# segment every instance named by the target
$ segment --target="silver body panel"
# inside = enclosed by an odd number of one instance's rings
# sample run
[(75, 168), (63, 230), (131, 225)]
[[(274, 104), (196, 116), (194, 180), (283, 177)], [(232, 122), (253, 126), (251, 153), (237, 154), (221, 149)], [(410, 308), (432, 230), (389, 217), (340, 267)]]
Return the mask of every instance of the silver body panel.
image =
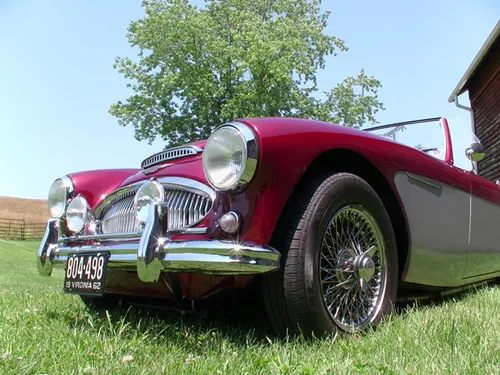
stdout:
[(468, 278), (480, 275), (489, 276), (493, 273), (499, 273), (500, 269), (500, 206), (493, 203), (472, 195), (471, 202), (471, 232), (467, 264), (464, 277)]
[(411, 242), (406, 275), (404, 281), (419, 284), (441, 286), (456, 286), (461, 284), (467, 260), (469, 233), (470, 193), (466, 192), (423, 177), (402, 172), (396, 174), (394, 180), (405, 209), (409, 226)]
[(465, 191), (422, 176), (401, 172), (396, 174), (394, 179), (397, 190), (401, 198), (408, 221), (411, 243), (403, 281), (416, 284), (447, 287), (452, 287), (490, 279), (500, 275), (500, 232), (497, 227), (500, 220), (500, 206), (480, 198), (474, 195), (474, 186), (472, 182), (472, 191)]

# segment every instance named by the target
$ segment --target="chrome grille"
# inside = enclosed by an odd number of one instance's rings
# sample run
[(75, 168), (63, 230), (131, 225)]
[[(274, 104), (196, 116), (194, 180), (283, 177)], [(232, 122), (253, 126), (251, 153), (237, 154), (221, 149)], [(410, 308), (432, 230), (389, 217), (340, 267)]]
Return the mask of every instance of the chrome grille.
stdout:
[[(209, 212), (212, 207), (212, 202), (211, 198), (191, 191), (177, 188), (165, 188), (165, 199), (168, 209), (168, 229), (175, 229), (192, 226), (200, 222)], [(102, 221), (102, 233), (118, 233), (134, 232), (142, 230), (140, 224), (135, 215), (133, 203), (135, 191), (116, 199), (109, 209), (104, 214)]]
[(188, 227), (200, 221), (207, 215), (211, 208), (212, 204), (211, 199), (189, 191), (173, 189), (166, 189), (166, 199), (168, 210), (168, 225), (169, 229)]
[(106, 212), (102, 221), (102, 233), (119, 233), (140, 231), (141, 229), (140, 223), (137, 219), (134, 210), (134, 195), (129, 195), (117, 201)]

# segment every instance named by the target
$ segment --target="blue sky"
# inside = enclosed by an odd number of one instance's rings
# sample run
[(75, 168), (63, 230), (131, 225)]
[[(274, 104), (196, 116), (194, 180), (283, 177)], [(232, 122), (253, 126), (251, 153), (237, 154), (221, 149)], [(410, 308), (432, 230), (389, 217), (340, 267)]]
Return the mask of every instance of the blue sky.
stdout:
[[(138, 167), (145, 157), (164, 148), (161, 140), (152, 145), (134, 140), (132, 128), (119, 126), (115, 118), (107, 113), (112, 103), (129, 95), (124, 78), (112, 68), (115, 56), (135, 56), (137, 52), (129, 46), (125, 36), (127, 24), (143, 15), (140, 1), (98, 0), (77, 1), (57, 0), (0, 0), (0, 154), (1, 162), (0, 195), (44, 199), (53, 180), (69, 172), (105, 168)], [(327, 33), (344, 39), (350, 51), (327, 59), (326, 69), (317, 75), (321, 88), (327, 90), (347, 76), (357, 74), (360, 68), (382, 81), (383, 87), (379, 93), (386, 109), (377, 116), (380, 124), (434, 116), (446, 116), (450, 121), (455, 144), (455, 157), (459, 167), (469, 167), (462, 153), (470, 137), (470, 121), (467, 113), (448, 103), (447, 99), (500, 17), (500, 2), (496, 0), (425, 0), (412, 2), (391, 0), (372, 1), (360, 0), (323, 0), (322, 9), (331, 11)]]

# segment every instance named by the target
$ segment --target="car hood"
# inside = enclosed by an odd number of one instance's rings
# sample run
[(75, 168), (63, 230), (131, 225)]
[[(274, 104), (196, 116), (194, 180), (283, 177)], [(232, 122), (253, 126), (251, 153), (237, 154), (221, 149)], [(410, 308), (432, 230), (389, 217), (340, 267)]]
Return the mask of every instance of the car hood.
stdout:
[[(203, 183), (207, 183), (203, 172), (202, 159), (202, 152), (196, 155), (192, 155), (166, 161), (152, 166), (148, 168), (139, 170), (134, 174), (125, 179), (120, 187), (129, 185), (140, 181), (170, 176), (182, 177), (196, 180)], [(202, 140), (184, 145), (182, 146), (196, 146), (203, 150), (206, 142), (206, 140)]]

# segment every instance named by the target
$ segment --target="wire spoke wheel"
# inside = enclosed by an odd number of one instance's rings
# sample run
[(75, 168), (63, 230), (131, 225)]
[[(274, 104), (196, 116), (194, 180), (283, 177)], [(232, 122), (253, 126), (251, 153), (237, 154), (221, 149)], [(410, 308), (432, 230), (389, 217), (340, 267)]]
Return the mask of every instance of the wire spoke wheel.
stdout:
[(386, 251), (381, 229), (374, 218), (364, 207), (357, 205), (346, 205), (335, 213), (326, 228), (321, 244), (319, 268), (320, 283), (325, 304), (332, 319), (339, 328), (349, 332), (357, 332), (365, 329), (376, 319), (383, 304), (386, 290), (387, 276)]
[(275, 230), (271, 244), (282, 251), (280, 270), (265, 276), (262, 280), (264, 302), (270, 319), (277, 332), (285, 336), (290, 333), (318, 337), (338, 332), (349, 333), (361, 333), (370, 328), (376, 329), (391, 313), (396, 299), (398, 286), (398, 248), (392, 221), (381, 198), (368, 182), (356, 175), (345, 172), (333, 172), (319, 176), (303, 187), (284, 212)]

